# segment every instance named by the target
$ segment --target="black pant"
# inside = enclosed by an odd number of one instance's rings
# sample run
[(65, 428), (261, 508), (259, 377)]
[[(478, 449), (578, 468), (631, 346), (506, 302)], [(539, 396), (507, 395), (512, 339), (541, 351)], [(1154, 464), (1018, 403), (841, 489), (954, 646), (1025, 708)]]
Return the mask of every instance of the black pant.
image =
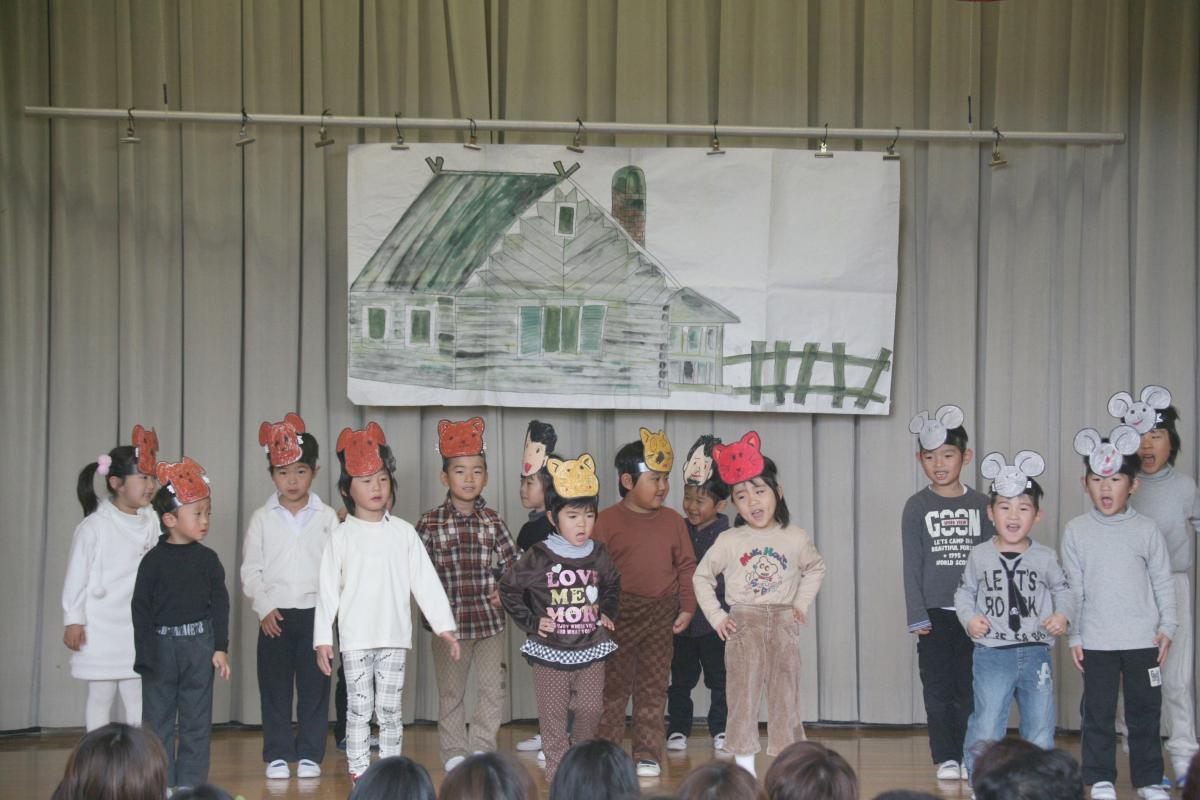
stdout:
[(690, 737), (693, 721), (693, 704), (691, 693), (698, 683), (703, 670), (704, 684), (710, 691), (711, 698), (707, 719), (710, 736), (715, 736), (725, 732), (727, 712), (726, 697), (725, 644), (715, 632), (702, 636), (674, 636), (670, 686), (668, 690), (668, 713), (669, 719), (668, 734), (681, 733)]
[(340, 748), (345, 744), (348, 710), (348, 698), (345, 674), (339, 658), (339, 665), (336, 671), (337, 681), (335, 692), (335, 707), (336, 717), (334, 725), (334, 737)]
[(954, 611), (937, 608), (928, 610), (932, 627), (931, 633), (918, 637), (918, 661), (924, 700), (932, 758), (935, 764), (950, 760), (962, 762), (964, 742), (969, 718), (973, 710), (973, 686), (972, 677), (974, 644), (965, 632)]
[(1135, 788), (1157, 784), (1164, 773), (1160, 736), (1161, 687), (1151, 685), (1150, 670), (1157, 669), (1158, 649), (1144, 649), (1113, 651), (1084, 650), (1084, 692), (1081, 701), (1082, 729), (1082, 772), (1085, 785), (1101, 781), (1115, 782), (1117, 775), (1115, 752), (1116, 740), (1114, 726), (1118, 689), (1123, 685), (1132, 781)]
[[(143, 674), (142, 688), (143, 706), (143, 725), (156, 733), (166, 752), (168, 783), (170, 787), (194, 787), (206, 782), (209, 770), (214, 666), (212, 662), (214, 651), (214, 637), (210, 622), (204, 633), (190, 636), (156, 635), (153, 640), (153, 662), (151, 671)], [(178, 719), (178, 743), (175, 737)]]
[[(282, 633), (276, 637), (268, 637), (260, 629), (257, 645), (258, 672), (263, 728), (263, 760), (268, 763), (280, 759), (291, 763), (304, 758), (321, 764), (325, 753), (328, 724), (329, 679), (317, 667), (313, 644), (314, 608), (302, 609), (277, 609), (283, 618), (279, 622)], [(293, 736), (293, 696), (296, 700), (296, 717), (299, 735)]]

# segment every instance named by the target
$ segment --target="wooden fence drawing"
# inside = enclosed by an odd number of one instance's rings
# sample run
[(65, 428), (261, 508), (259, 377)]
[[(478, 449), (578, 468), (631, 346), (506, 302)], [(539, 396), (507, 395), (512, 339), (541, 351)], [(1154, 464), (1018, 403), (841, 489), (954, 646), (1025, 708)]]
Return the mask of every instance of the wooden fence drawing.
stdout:
[[(722, 359), (725, 366), (750, 364), (750, 385), (746, 387), (733, 387), (732, 392), (738, 395), (749, 395), (750, 402), (755, 405), (761, 404), (763, 392), (773, 392), (776, 405), (786, 404), (788, 392), (792, 393), (792, 402), (801, 405), (805, 404), (809, 394), (830, 395), (833, 407), (841, 408), (846, 398), (852, 398), (856, 408), (865, 409), (871, 402), (884, 403), (887, 397), (876, 392), (876, 386), (882, 373), (890, 369), (892, 352), (889, 348), (881, 348), (876, 358), (846, 355), (844, 342), (833, 342), (831, 352), (820, 351), (818, 343), (807, 342), (801, 351), (791, 350), (791, 341), (775, 340), (773, 350), (767, 350), (767, 341), (751, 341), (751, 353), (729, 356)], [(814, 367), (817, 363), (831, 363), (833, 367), (833, 383), (829, 385), (812, 385), (811, 380)], [(860, 389), (846, 386), (845, 369), (849, 366), (870, 368), (870, 373)], [(800, 359), (800, 364), (794, 381), (787, 380), (788, 368), (792, 359)], [(768, 361), (773, 363), (773, 383), (764, 384), (763, 371)]]

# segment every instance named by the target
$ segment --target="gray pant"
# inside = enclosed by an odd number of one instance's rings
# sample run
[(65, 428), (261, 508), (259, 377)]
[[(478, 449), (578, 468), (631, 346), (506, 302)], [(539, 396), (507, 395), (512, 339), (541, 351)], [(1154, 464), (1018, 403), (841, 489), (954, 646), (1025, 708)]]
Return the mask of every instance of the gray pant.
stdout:
[[(143, 676), (142, 687), (143, 709), (143, 726), (153, 731), (163, 744), (167, 759), (167, 778), (170, 787), (193, 787), (206, 782), (210, 763), (210, 743), (214, 670), (212, 663), (214, 651), (214, 637), (209, 624), (203, 633), (191, 636), (155, 635), (153, 642), (153, 671)], [(178, 748), (176, 752), (176, 720), (178, 716)]]

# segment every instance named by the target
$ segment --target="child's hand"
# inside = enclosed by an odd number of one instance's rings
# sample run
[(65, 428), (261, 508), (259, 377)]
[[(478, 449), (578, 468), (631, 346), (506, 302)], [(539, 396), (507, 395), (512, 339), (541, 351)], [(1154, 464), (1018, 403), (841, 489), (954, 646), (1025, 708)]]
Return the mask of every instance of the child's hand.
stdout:
[(687, 629), (694, 615), (694, 612), (682, 612), (682, 610), (676, 618), (672, 627), (673, 634), (679, 634)]
[(614, 622), (605, 614), (601, 614), (599, 618), (599, 625), (611, 631), (615, 630)]
[(793, 607), (793, 613), (794, 619), (802, 625), (807, 624), (807, 616), (805, 612), (797, 607)]
[(460, 647), (456, 635), (454, 631), (446, 631), (437, 635), (447, 642), (450, 648), (449, 654), (452, 660), (458, 661), (460, 657)]
[(1155, 637), (1154, 641), (1159, 650), (1159, 654), (1157, 662), (1160, 666), (1164, 662), (1172, 642), (1168, 637), (1159, 632)]
[(331, 676), (332, 672), (332, 666), (333, 650), (330, 645), (318, 645), (315, 649), (315, 654), (317, 666), (324, 675)]
[(73, 651), (79, 651), (84, 644), (86, 644), (87, 639), (84, 625), (78, 624), (66, 625), (64, 630), (63, 641), (68, 648)]
[(924, 636), (929, 635), (932, 631), (932, 624), (930, 623), (923, 627), (915, 630), (911, 630), (910, 633), (919, 636)]
[(1069, 620), (1062, 612), (1051, 615), (1041, 623), (1048, 633), (1054, 636), (1060, 636), (1066, 633), (1069, 624)]
[(281, 635), (282, 631), (279, 623), (283, 618), (281, 613), (276, 609), (272, 609), (263, 618), (260, 623), (260, 628), (264, 635), (271, 638), (275, 638)]
[(556, 624), (554, 620), (551, 617), (547, 616), (539, 619), (538, 624), (538, 635), (544, 638), (555, 632)]
[(1070, 648), (1073, 661), (1076, 667), (1081, 673), (1084, 672), (1084, 655), (1082, 646), (1073, 646)]
[(494, 608), (501, 608), (501, 602), (498, 590), (498, 588), (493, 588), (486, 596), (487, 600)]
[(986, 617), (982, 615), (977, 615), (970, 620), (967, 630), (970, 638), (979, 638), (986, 634), (990, 629), (990, 624)]
[(344, 506), (340, 506), (336, 511), (336, 515), (339, 522), (344, 522), (348, 514), (348, 509)]
[(227, 654), (223, 651), (215, 651), (212, 657), (212, 665), (220, 676), (227, 681), (230, 680), (231, 672), (230, 666), (228, 661)]
[(732, 634), (736, 631), (737, 625), (731, 616), (728, 616), (713, 628), (722, 641), (727, 641)]

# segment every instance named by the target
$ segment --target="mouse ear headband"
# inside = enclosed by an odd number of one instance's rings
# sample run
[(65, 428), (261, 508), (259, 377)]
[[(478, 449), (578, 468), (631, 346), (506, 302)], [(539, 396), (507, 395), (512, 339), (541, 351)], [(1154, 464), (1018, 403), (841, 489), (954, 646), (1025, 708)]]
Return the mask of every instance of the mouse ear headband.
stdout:
[(303, 452), (301, 447), (304, 441), (305, 424), (299, 415), (290, 411), (281, 422), (272, 423), (264, 421), (260, 425), (258, 441), (268, 456), (271, 467), (287, 466), (300, 460)]
[(910, 420), (909, 427), (910, 432), (917, 434), (920, 445), (923, 450), (934, 450), (940, 447), (946, 442), (949, 430), (960, 427), (964, 420), (964, 414), (961, 408), (955, 405), (942, 405), (931, 418), (927, 411), (921, 411)]
[(1172, 404), (1172, 396), (1169, 390), (1162, 386), (1149, 385), (1142, 390), (1139, 401), (1134, 401), (1130, 393), (1122, 391), (1116, 393), (1109, 399), (1108, 408), (1110, 414), (1136, 430), (1139, 435), (1144, 434), (1156, 428), (1173, 428), (1174, 419), (1164, 419), (1163, 411)]
[(1118, 425), (1111, 431), (1108, 442), (1103, 440), (1098, 431), (1091, 428), (1086, 428), (1078, 432), (1074, 439), (1074, 449), (1078, 454), (1087, 458), (1092, 472), (1103, 477), (1110, 477), (1120, 471), (1125, 456), (1136, 453), (1140, 445), (1140, 436), (1134, 427), (1127, 425)]
[(1045, 463), (1041, 455), (1032, 450), (1024, 450), (1017, 453), (1012, 465), (1007, 464), (1003, 455), (997, 452), (990, 453), (981, 461), (980, 472), (986, 478), (992, 480), (992, 493), (1009, 498), (1018, 497), (1032, 487), (1032, 478), (1044, 473)]

